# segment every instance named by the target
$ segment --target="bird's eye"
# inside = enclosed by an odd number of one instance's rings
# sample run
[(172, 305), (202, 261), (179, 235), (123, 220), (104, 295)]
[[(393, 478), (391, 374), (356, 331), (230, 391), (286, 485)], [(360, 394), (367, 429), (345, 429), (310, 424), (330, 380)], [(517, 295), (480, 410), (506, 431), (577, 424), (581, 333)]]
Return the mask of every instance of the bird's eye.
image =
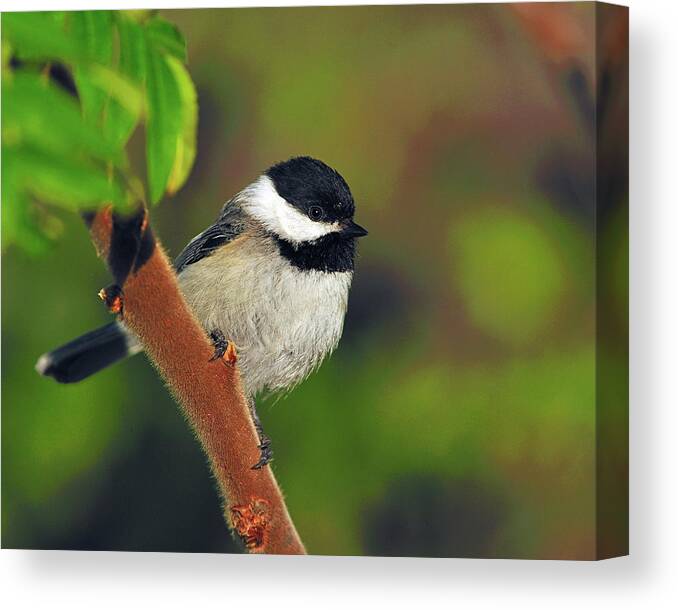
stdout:
[(323, 209), (319, 206), (311, 206), (308, 211), (308, 215), (311, 220), (316, 221), (321, 221), (324, 217), (325, 213)]

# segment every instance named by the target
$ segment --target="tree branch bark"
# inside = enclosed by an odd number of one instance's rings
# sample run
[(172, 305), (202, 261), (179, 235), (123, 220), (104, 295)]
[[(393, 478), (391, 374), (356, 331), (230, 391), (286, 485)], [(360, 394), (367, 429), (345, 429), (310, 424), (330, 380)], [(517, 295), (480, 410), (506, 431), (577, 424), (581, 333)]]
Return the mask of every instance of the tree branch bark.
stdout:
[(280, 489), (269, 466), (256, 471), (250, 468), (259, 458), (258, 439), (240, 383), (236, 364), (237, 354), (230, 348), (224, 358), (210, 362), (214, 349), (201, 326), (192, 313), (181, 294), (174, 271), (163, 249), (153, 236), (145, 208), (127, 218), (120, 217), (107, 207), (87, 217), (91, 237), (100, 257), (105, 259), (116, 283), (100, 293), (110, 310), (121, 315), (126, 325), (141, 341), (147, 355), (169, 387), (202, 445), (224, 500), (224, 513), (227, 524), (242, 542), (248, 553), (305, 554), (305, 550), (288, 512)]

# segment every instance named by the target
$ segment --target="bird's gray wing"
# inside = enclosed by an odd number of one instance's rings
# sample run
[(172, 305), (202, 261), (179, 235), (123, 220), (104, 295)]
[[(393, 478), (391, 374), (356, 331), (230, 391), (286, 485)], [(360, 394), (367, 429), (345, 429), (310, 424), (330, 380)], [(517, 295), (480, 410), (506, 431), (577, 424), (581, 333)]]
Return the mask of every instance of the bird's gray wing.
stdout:
[(208, 256), (220, 247), (231, 241), (243, 231), (244, 225), (241, 208), (232, 201), (226, 204), (216, 222), (191, 240), (174, 261), (174, 265), (177, 273), (186, 267)]

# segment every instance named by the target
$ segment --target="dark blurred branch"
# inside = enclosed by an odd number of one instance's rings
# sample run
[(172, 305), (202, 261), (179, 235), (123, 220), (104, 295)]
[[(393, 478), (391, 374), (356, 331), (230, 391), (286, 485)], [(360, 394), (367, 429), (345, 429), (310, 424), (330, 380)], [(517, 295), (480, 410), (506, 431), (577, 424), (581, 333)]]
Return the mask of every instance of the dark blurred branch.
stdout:
[(595, 94), (593, 84), (595, 76), (591, 70), (587, 70), (587, 61), (593, 52), (593, 47), (583, 27), (581, 18), (573, 7), (566, 4), (542, 3), (530, 4), (521, 3), (509, 5), (532, 40), (549, 69), (549, 74), (559, 96), (573, 101), (577, 117), (592, 137), (595, 131)]
[(187, 305), (180, 291), (174, 271), (162, 247), (155, 241), (145, 209), (126, 219), (118, 216), (108, 207), (88, 217), (91, 237), (100, 256), (107, 261), (116, 285), (102, 291), (102, 297), (112, 311), (121, 315), (126, 325), (141, 341), (147, 354), (171, 390), (202, 445), (225, 501), (225, 517), (229, 526), (238, 536), (250, 553), (304, 554), (305, 550), (289, 515), (281, 492), (270, 468), (252, 470), (251, 465), (259, 460), (258, 439), (240, 383), (236, 363), (237, 357), (231, 345), (223, 359), (211, 360), (214, 348)]
[(596, 209), (603, 214), (598, 220), (605, 220), (608, 208), (615, 202), (627, 197), (628, 171), (628, 149), (620, 144), (628, 130), (628, 11), (605, 3), (591, 4), (585, 13), (574, 3), (511, 4), (511, 9), (531, 39), (546, 69), (558, 99), (569, 106), (573, 117), (590, 138), (587, 145), (577, 153), (570, 150), (562, 143), (551, 153), (544, 156), (538, 169), (538, 181), (543, 190), (561, 207), (575, 209), (593, 229), (593, 214)]

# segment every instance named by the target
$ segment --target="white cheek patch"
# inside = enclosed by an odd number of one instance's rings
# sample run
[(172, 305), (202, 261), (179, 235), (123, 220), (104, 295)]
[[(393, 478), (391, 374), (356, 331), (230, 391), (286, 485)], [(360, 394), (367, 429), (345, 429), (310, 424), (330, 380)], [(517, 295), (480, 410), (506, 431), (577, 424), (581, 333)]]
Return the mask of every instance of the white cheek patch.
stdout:
[(281, 238), (294, 243), (312, 241), (330, 233), (340, 231), (339, 223), (325, 223), (313, 221), (278, 195), (272, 180), (264, 174), (242, 192), (243, 198), (242, 207), (254, 218), (263, 224), (265, 228)]

